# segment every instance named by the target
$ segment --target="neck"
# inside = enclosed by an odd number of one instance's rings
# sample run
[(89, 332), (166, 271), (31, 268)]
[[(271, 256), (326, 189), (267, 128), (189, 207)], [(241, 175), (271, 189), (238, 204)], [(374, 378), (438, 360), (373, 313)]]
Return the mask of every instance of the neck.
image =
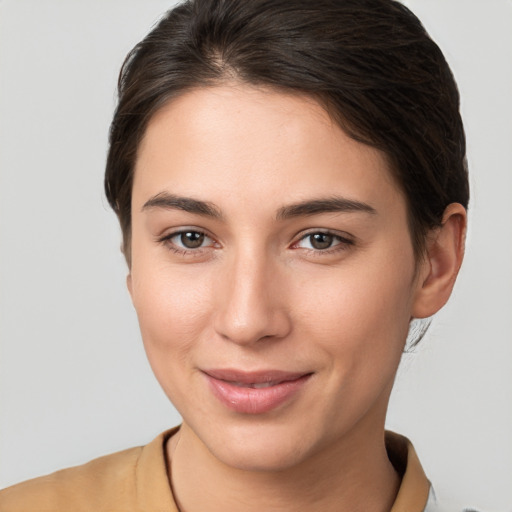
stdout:
[(248, 471), (226, 465), (214, 456), (187, 425), (183, 425), (179, 432), (171, 439), (167, 447), (171, 481), (175, 498), (181, 512), (259, 512), (263, 510), (270, 512), (282, 512), (292, 510), (300, 510), (304, 512), (382, 512), (390, 510), (398, 491), (400, 480), (387, 456), (384, 439), (384, 429), (354, 429), (339, 442), (332, 444), (301, 463), (285, 470), (269, 471)]

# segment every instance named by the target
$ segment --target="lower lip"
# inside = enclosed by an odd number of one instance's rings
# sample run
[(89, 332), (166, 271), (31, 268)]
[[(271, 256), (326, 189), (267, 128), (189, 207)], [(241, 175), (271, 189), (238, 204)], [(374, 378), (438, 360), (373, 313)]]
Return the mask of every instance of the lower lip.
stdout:
[(230, 409), (239, 413), (248, 414), (262, 414), (268, 412), (289, 401), (302, 389), (311, 376), (311, 374), (305, 375), (297, 379), (290, 381), (285, 381), (270, 387), (262, 388), (254, 388), (238, 386), (226, 381), (214, 378), (205, 373), (211, 389), (214, 395), (226, 406)]

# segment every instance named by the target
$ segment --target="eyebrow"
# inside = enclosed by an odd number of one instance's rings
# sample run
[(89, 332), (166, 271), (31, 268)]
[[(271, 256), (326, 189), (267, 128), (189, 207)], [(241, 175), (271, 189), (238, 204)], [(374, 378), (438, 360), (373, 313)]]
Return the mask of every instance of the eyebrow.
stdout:
[[(316, 215), (324, 213), (338, 212), (342, 213), (361, 212), (374, 215), (378, 212), (371, 206), (366, 203), (337, 196), (332, 197), (309, 200), (281, 207), (277, 212), (276, 217), (277, 220), (285, 220), (296, 217)], [(175, 195), (166, 192), (162, 192), (150, 198), (142, 207), (142, 211), (155, 208), (170, 209), (176, 209), (203, 216), (219, 219), (223, 218), (221, 211), (214, 203)]]
[(377, 214), (377, 210), (368, 204), (363, 202), (336, 196), (332, 197), (306, 201), (282, 207), (278, 211), (276, 217), (279, 221), (301, 216), (307, 216), (333, 212), (347, 213), (352, 212), (361, 212), (374, 215)]
[(156, 208), (181, 210), (190, 213), (213, 218), (221, 219), (222, 215), (217, 206), (212, 203), (194, 199), (193, 198), (183, 197), (167, 193), (168, 192), (162, 192), (150, 198), (142, 207), (142, 211)]

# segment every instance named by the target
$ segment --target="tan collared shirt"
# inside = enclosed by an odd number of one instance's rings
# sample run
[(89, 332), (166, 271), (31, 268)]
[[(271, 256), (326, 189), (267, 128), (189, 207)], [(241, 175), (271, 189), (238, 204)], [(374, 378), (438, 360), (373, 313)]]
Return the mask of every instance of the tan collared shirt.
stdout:
[[(165, 444), (177, 429), (172, 429), (161, 434), (148, 445), (130, 449), (96, 459), (86, 464), (27, 481), (0, 491), (0, 512), (172, 512), (179, 512), (173, 497), (167, 474)], [(405, 437), (387, 431), (386, 444), (390, 459), (398, 470), (403, 473), (402, 481), (394, 504), (390, 512), (435, 512), (437, 508), (430, 492), (430, 485), (412, 445)]]

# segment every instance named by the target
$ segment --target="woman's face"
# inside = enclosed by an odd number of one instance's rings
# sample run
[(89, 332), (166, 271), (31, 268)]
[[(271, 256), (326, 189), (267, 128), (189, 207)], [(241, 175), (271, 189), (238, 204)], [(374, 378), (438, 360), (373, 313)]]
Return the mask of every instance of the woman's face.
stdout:
[(419, 286), (403, 196), (394, 182), (381, 152), (350, 139), (312, 99), (235, 84), (194, 90), (170, 102), (153, 117), (139, 149), (133, 189), (132, 210), (132, 266), (128, 281), (148, 357), (157, 379), (182, 416), (185, 428), (220, 461), (244, 469), (280, 469), (290, 467), (352, 439), (365, 440), (382, 432), (389, 395), (404, 343)]

